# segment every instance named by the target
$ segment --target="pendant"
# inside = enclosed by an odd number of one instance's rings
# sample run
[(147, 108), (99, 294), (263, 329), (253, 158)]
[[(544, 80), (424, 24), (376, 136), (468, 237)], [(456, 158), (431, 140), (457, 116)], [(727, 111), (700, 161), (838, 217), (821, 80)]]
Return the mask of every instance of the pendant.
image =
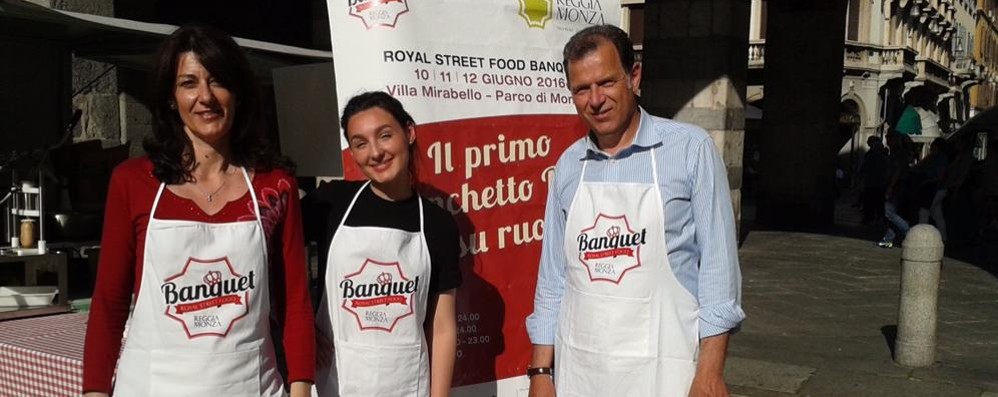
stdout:
[(212, 197), (213, 196), (209, 195), (207, 196), (207, 200), (209, 203), (213, 201)]

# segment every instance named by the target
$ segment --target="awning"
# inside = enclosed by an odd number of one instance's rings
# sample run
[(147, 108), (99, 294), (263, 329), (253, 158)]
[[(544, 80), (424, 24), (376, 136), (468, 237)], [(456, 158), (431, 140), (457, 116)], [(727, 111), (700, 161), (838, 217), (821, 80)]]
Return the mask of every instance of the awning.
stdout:
[[(0, 0), (0, 35), (43, 38), (63, 42), (76, 56), (109, 63), (122, 67), (140, 70), (151, 70), (155, 51), (160, 42), (178, 27), (171, 25), (142, 22), (53, 9), (23, 0)], [(271, 70), (279, 67), (332, 61), (332, 52), (297, 47), (243, 38), (235, 38), (236, 42), (246, 50), (251, 64), (258, 77), (267, 81), (271, 80)]]

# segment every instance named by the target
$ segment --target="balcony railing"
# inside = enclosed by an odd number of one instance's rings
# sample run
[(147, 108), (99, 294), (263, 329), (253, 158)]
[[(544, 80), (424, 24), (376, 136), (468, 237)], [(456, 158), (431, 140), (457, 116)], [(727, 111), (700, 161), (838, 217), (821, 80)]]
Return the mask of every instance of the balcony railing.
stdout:
[(976, 75), (978, 69), (976, 64), (972, 58), (958, 58), (953, 60), (951, 64), (951, 68), (954, 74), (961, 76), (972, 76)]
[(927, 81), (946, 88), (949, 84), (949, 69), (942, 65), (928, 58), (918, 57), (917, 60), (917, 67), (918, 73), (916, 79), (917, 80)]
[[(884, 47), (876, 45), (849, 41), (845, 43), (843, 64), (845, 69), (902, 75), (906, 73), (917, 75), (919, 70), (916, 64), (916, 52), (908, 47)], [(753, 40), (749, 42), (748, 65), (750, 69), (764, 68), (765, 62), (765, 40)]]
[(751, 40), (749, 44), (748, 65), (750, 69), (763, 67), (765, 62), (765, 40)]
[(882, 72), (902, 74), (906, 73), (913, 74), (917, 74), (916, 58), (917, 54), (914, 50), (908, 47), (896, 46), (891, 47), (884, 47), (881, 51), (881, 64), (880, 71)]

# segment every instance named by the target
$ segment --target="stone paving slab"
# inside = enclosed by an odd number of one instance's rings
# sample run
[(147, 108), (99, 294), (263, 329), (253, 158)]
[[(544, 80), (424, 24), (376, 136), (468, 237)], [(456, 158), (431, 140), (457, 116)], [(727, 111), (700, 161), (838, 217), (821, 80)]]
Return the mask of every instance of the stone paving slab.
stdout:
[(799, 396), (844, 397), (869, 396), (884, 397), (913, 397), (917, 396), (948, 397), (971, 397), (980, 395), (982, 391), (975, 387), (942, 383), (924, 382), (910, 379), (883, 377), (866, 373), (832, 369), (824, 369), (818, 371), (798, 394)]
[(808, 380), (815, 372), (815, 368), (770, 362), (766, 361), (732, 357), (727, 360), (725, 373), (727, 383), (734, 385), (786, 393), (795, 393), (799, 391), (804, 382)]
[[(817, 234), (754, 231), (749, 234), (740, 250), (743, 279), (743, 306), (749, 318), (730, 342), (728, 379), (734, 393), (749, 396), (978, 396), (985, 392), (998, 394), (998, 277), (983, 269), (946, 257), (941, 272), (937, 337), (937, 363), (929, 368), (913, 369), (897, 366), (891, 358), (892, 338), (896, 330), (900, 283), (900, 249), (879, 249), (871, 241)], [(773, 386), (779, 383), (761, 374), (771, 368), (814, 368), (814, 373), (795, 390)]]

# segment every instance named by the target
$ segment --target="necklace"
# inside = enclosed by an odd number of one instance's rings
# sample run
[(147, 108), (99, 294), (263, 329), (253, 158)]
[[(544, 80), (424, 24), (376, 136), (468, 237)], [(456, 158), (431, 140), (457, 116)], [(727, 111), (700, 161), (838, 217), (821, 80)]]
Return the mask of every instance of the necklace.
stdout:
[(204, 195), (209, 203), (213, 201), (213, 197), (220, 192), (220, 190), (224, 187), (226, 183), (226, 179), (223, 179), (223, 181), (212, 193), (208, 193), (203, 190), (196, 184), (194, 184), (194, 187)]

